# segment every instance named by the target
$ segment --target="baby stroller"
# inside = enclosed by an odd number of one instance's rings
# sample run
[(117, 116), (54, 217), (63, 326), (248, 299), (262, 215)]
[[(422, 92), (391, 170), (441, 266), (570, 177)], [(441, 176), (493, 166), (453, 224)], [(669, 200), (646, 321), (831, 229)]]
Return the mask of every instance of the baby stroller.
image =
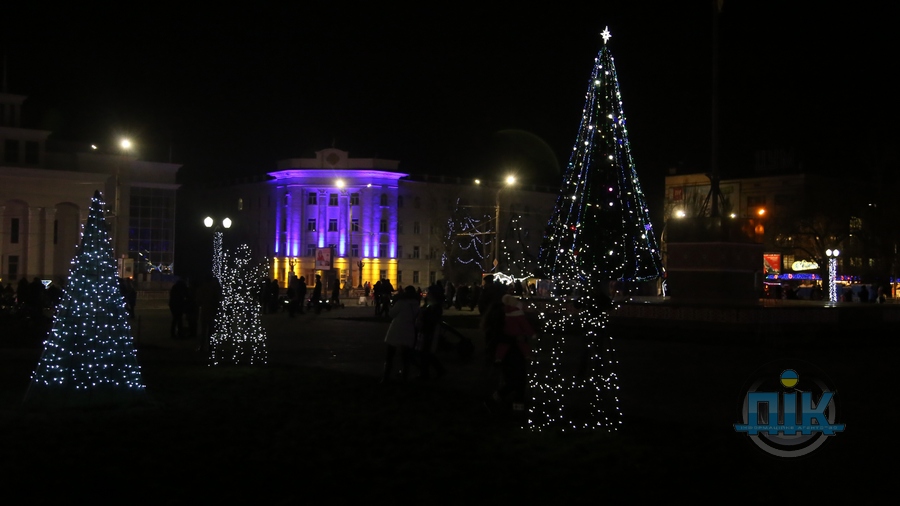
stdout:
[(438, 343), (438, 351), (451, 351), (455, 350), (460, 359), (470, 359), (474, 352), (474, 345), (470, 339), (442, 320), (439, 328)]

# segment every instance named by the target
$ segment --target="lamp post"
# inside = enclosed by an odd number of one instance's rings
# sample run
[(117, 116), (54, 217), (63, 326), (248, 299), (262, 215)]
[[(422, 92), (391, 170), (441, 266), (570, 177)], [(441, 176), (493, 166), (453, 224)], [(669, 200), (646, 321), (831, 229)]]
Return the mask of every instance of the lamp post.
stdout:
[(222, 219), (221, 223), (216, 223), (212, 217), (208, 216), (202, 221), (207, 228), (214, 228), (213, 253), (213, 266), (212, 268), (213, 274), (222, 284), (222, 265), (223, 243), (223, 233), (219, 226), (225, 229), (231, 228), (232, 220), (227, 217)]
[(837, 258), (839, 255), (839, 250), (826, 249), (826, 255), (828, 259), (828, 269), (829, 291), (829, 301), (833, 303), (838, 301), (836, 285), (837, 263)]
[(122, 153), (122, 158), (116, 166), (115, 178), (114, 217), (115, 218), (113, 230), (113, 247), (114, 255), (119, 258), (118, 240), (119, 236), (118, 232), (121, 225), (120, 216), (120, 199), (121, 185), (120, 183), (122, 167), (125, 161), (125, 157), (130, 153), (132, 146), (130, 139), (126, 138), (122, 138), (119, 143)]
[(496, 192), (495, 201), (495, 234), (493, 248), (493, 270), (497, 269), (499, 265), (499, 255), (500, 219), (500, 195), (503, 189), (512, 185), (515, 184), (516, 178), (512, 175), (508, 175), (504, 181), (505, 185), (501, 185)]

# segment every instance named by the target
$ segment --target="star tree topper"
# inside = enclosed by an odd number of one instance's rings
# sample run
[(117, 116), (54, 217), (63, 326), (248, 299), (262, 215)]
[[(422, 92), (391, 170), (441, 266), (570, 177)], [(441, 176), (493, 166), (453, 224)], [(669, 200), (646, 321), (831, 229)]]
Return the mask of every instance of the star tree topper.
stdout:
[(605, 45), (610, 37), (611, 39), (611, 35), (608, 29), (608, 27), (605, 27), (603, 31), (601, 32), (601, 36), (603, 39)]

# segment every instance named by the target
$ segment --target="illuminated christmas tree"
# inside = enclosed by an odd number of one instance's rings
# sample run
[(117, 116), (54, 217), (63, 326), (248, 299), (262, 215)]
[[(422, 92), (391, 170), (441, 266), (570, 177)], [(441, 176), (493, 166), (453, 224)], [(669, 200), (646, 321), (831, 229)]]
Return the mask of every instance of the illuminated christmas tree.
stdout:
[[(530, 384), (534, 399), (529, 411), (528, 427), (535, 430), (551, 427), (565, 429), (605, 428), (614, 431), (621, 422), (617, 393), (619, 386), (613, 367), (615, 363), (608, 327), (611, 304), (609, 297), (610, 282), (639, 282), (657, 279), (662, 271), (660, 256), (630, 149), (620, 91), (612, 56), (606, 43), (610, 37), (608, 30), (603, 30), (604, 44), (595, 60), (588, 87), (582, 119), (553, 213), (549, 222), (539, 256), (540, 276), (553, 282), (555, 299), (541, 316), (544, 332), (540, 339), (538, 353), (548, 361), (530, 373)], [(569, 373), (563, 358), (567, 350), (566, 337), (584, 339), (577, 362), (577, 371)]]
[(68, 279), (55, 313), (51, 332), (44, 343), (44, 349), (25, 396), (26, 403), (60, 406), (112, 404), (142, 399), (146, 391), (143, 385), (125, 302), (119, 286), (117, 269), (103, 213), (103, 204), (100, 193), (96, 192), (93, 198), (79, 248), (73, 260)]
[(214, 271), (221, 284), (223, 299), (217, 310), (213, 333), (210, 339), (209, 365), (231, 364), (236, 365), (266, 364), (267, 358), (267, 335), (260, 318), (259, 280), (268, 276), (265, 261), (257, 263), (252, 262), (250, 250), (246, 244), (240, 246), (234, 256), (222, 250), (220, 236), (216, 244)]
[(501, 252), (500, 257), (501, 270), (511, 278), (521, 281), (533, 277), (537, 269), (537, 256), (529, 249), (530, 239), (530, 230), (522, 224), (522, 217), (515, 214), (502, 229), (500, 245)]
[(478, 279), (483, 271), (487, 269), (485, 253), (492, 245), (494, 231), (489, 228), (491, 217), (486, 214), (471, 214), (470, 206), (457, 201), (453, 214), (448, 220), (445, 242), (445, 251), (442, 260), (446, 276), (454, 282), (471, 282)]

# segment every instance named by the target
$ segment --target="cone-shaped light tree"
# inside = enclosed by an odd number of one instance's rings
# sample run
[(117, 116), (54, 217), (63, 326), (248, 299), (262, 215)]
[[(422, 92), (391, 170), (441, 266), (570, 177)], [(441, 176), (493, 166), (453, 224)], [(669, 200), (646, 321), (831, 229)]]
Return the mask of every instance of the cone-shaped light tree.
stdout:
[(44, 344), (44, 350), (34, 371), (25, 398), (26, 403), (54, 405), (87, 405), (112, 404), (142, 399), (145, 391), (137, 358), (125, 301), (120, 289), (117, 270), (103, 213), (103, 203), (99, 191), (94, 194), (79, 248), (72, 262), (68, 279), (55, 313), (52, 329)]
[[(532, 369), (529, 380), (533, 397), (527, 427), (537, 430), (550, 427), (564, 429), (605, 428), (614, 430), (621, 422), (614, 354), (608, 327), (610, 309), (609, 286), (610, 281), (639, 282), (658, 278), (662, 271), (659, 252), (649, 218), (649, 213), (632, 158), (616, 70), (608, 47), (609, 31), (603, 30), (604, 43), (595, 60), (588, 85), (582, 119), (553, 213), (549, 221), (539, 256), (539, 271), (542, 278), (551, 280), (554, 286), (554, 300), (540, 316), (544, 332), (539, 340), (538, 357), (546, 357), (546, 363)], [(567, 337), (583, 337), (576, 369), (570, 373), (563, 360)]]

